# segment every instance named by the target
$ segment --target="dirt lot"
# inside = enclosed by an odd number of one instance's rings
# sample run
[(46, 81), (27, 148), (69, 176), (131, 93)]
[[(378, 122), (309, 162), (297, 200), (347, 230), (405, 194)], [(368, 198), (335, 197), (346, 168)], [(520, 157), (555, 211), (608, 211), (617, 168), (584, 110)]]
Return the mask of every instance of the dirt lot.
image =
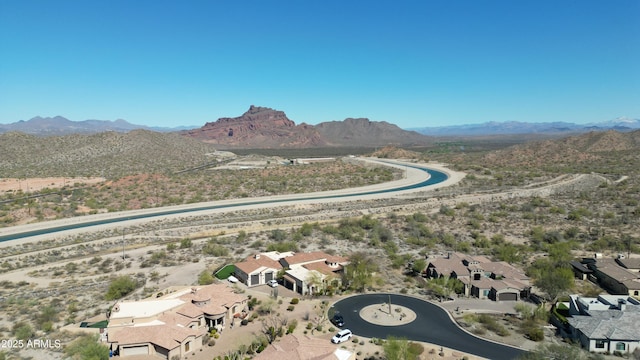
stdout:
[(49, 177), (44, 178), (32, 178), (24, 179), (8, 178), (0, 179), (0, 193), (13, 192), (21, 191), (25, 193), (40, 191), (46, 188), (53, 189), (58, 189), (68, 185), (83, 184), (96, 184), (105, 181), (105, 179), (100, 177), (86, 178), (85, 177), (79, 178)]

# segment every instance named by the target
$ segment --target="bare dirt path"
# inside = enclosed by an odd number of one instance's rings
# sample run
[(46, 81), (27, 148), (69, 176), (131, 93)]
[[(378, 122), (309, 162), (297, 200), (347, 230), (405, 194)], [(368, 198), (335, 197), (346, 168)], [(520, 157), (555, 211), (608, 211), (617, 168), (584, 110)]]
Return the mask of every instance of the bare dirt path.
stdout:
[(7, 192), (14, 192), (21, 191), (24, 193), (28, 193), (42, 190), (47, 188), (52, 189), (57, 189), (62, 188), (68, 185), (83, 184), (96, 184), (105, 181), (105, 179), (100, 177), (93, 177), (89, 178), (85, 177), (77, 178), (55, 177), (47, 177), (45, 178), (30, 178), (26, 179), (6, 178), (0, 178), (0, 193)]

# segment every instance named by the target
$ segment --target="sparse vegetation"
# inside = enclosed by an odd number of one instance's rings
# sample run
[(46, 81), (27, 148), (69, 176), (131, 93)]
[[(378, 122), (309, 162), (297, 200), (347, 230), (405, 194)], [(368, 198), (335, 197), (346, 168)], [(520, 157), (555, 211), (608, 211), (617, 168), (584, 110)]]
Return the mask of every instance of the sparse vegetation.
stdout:
[[(181, 265), (199, 261), (202, 269), (214, 269), (260, 251), (293, 251), (322, 249), (332, 254), (351, 257), (352, 264), (343, 282), (331, 287), (336, 292), (386, 290), (421, 296), (431, 294), (444, 298), (456, 293), (456, 285), (423, 280), (418, 274), (425, 268), (424, 255), (459, 251), (508, 262), (523, 268), (549, 300), (557, 298), (572, 290), (588, 295), (600, 293), (600, 289), (575, 281), (566, 264), (571, 260), (595, 252), (639, 252), (640, 181), (638, 176), (638, 152), (599, 152), (588, 163), (576, 161), (543, 162), (531, 155), (526, 166), (513, 166), (490, 154), (471, 151), (460, 153), (450, 148), (448, 152), (424, 152), (432, 159), (445, 161), (470, 175), (458, 185), (409, 198), (348, 202), (338, 205), (314, 204), (307, 207), (284, 206), (271, 209), (231, 211), (213, 216), (194, 216), (187, 221), (170, 219), (159, 224), (142, 224), (120, 231), (108, 230), (1, 248), (0, 273), (46, 265), (44, 269), (28, 271), (30, 277), (56, 280), (48, 289), (23, 281), (2, 281), (0, 293), (6, 300), (0, 304), (5, 320), (17, 325), (4, 328), (4, 334), (24, 338), (53, 331), (62, 324), (105, 313), (107, 305), (103, 293), (110, 298), (154, 296), (162, 291), (162, 280)], [(326, 189), (346, 185), (343, 174), (348, 174), (351, 184), (375, 182), (388, 177), (383, 173), (338, 163), (333, 167), (313, 166), (285, 169), (266, 168), (241, 171), (194, 172), (179, 174), (159, 171), (156, 175), (131, 174), (96, 186), (69, 186), (61, 191), (43, 190), (40, 199), (29, 204), (23, 193), (5, 194), (0, 205), (0, 221), (6, 226), (13, 224), (31, 211), (35, 221), (79, 215), (84, 207), (99, 212), (238, 197)], [(479, 317), (469, 320), (471, 332), (492, 337), (514, 334), (536, 341), (544, 340), (543, 325), (548, 314), (537, 309), (521, 309), (521, 321), (511, 323), (501, 318)], [(271, 316), (276, 305), (251, 299), (248, 307)], [(125, 275), (130, 282), (119, 284), (124, 273), (132, 273), (148, 265), (143, 276)], [(309, 330), (327, 329), (311, 315)], [(294, 312), (305, 306), (286, 303), (282, 310), (295, 305)], [(192, 236), (197, 230), (206, 229), (206, 235)], [(199, 276), (209, 282), (210, 271)], [(129, 255), (136, 249), (144, 249), (140, 255)], [(289, 321), (282, 331), (291, 333)], [(522, 148), (509, 150), (523, 155)], [(628, 179), (617, 182), (621, 175), (628, 175)], [(124, 242), (126, 257), (121, 258)], [(240, 324), (250, 324), (249, 317)], [(60, 310), (52, 315), (51, 308)]]

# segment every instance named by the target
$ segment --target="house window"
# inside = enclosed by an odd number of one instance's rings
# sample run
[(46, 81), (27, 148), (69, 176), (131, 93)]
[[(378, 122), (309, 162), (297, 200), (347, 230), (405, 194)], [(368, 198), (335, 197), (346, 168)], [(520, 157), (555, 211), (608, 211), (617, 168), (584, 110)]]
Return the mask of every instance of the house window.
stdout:
[(483, 296), (486, 296), (484, 297), (488, 296), (490, 290), (486, 289), (484, 290), (483, 291)]
[(636, 296), (640, 295), (640, 291), (636, 290), (635, 292), (634, 290), (634, 296)]
[(617, 344), (616, 342), (616, 350), (619, 351), (625, 351), (626, 349), (626, 344), (622, 342), (618, 342)]
[(605, 341), (603, 340), (596, 340), (596, 342), (595, 347), (599, 349), (604, 349), (605, 347)]
[(185, 345), (185, 352), (189, 352), (190, 350), (190, 342), (186, 342)]

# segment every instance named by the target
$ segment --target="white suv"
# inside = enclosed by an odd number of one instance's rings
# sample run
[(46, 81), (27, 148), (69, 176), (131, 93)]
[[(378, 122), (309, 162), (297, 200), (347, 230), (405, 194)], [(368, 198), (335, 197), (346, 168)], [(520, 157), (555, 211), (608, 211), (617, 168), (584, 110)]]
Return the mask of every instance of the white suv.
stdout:
[(341, 343), (347, 341), (351, 338), (353, 334), (352, 333), (349, 329), (346, 329), (339, 331), (331, 340), (332, 343), (336, 344)]
[(278, 284), (277, 280), (273, 279), (271, 281), (270, 279), (267, 283), (269, 286), (274, 288), (278, 286)]

